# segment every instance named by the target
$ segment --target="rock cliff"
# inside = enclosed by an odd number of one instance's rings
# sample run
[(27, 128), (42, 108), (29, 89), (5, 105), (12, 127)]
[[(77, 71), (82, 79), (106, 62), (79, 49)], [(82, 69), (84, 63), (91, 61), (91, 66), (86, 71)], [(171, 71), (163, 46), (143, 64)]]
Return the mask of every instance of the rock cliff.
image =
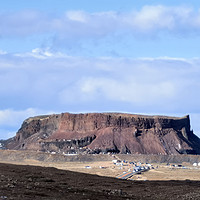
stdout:
[(32, 117), (25, 120), (16, 135), (7, 145), (7, 149), (26, 150), (37, 150), (46, 152), (75, 153), (85, 152), (88, 153), (97, 153), (104, 152), (140, 154), (200, 154), (200, 140), (190, 129), (190, 121), (189, 116), (182, 117), (150, 116), (128, 114), (116, 113), (97, 113), (77, 114), (64, 113), (60, 114)]

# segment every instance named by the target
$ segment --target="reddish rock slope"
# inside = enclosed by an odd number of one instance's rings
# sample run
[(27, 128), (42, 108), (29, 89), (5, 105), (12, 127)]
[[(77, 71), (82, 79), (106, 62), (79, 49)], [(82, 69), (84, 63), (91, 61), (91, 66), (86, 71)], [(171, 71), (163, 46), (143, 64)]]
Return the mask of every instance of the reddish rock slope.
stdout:
[(25, 120), (16, 135), (7, 146), (7, 148), (12, 149), (36, 150), (52, 152), (53, 151), (57, 152), (70, 153), (84, 152), (93, 153), (106, 152), (142, 154), (178, 154), (183, 153), (200, 154), (200, 141), (198, 137), (194, 135), (190, 128), (190, 123), (189, 116), (181, 117), (183, 118), (159, 116), (148, 116), (117, 113), (100, 113), (78, 114), (63, 113), (61, 114), (33, 117)]

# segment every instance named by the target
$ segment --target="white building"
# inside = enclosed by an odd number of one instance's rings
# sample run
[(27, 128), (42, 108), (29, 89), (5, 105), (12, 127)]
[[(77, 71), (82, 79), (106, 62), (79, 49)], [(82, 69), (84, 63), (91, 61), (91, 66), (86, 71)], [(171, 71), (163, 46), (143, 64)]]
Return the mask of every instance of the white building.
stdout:
[(194, 164), (192, 165), (196, 167), (198, 164), (196, 163), (192, 163)]

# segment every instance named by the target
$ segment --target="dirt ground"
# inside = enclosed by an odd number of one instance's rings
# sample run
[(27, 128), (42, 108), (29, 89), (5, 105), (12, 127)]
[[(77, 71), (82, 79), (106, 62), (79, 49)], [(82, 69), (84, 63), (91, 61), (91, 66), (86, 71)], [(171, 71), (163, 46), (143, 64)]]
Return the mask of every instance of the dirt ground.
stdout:
[(60, 200), (64, 199), (79, 200), (102, 200), (107, 199), (114, 200), (123, 199), (125, 200), (138, 199), (200, 199), (200, 181), (141, 181), (121, 180), (114, 178), (87, 174), (58, 169), (50, 167), (41, 167), (22, 165), (0, 164), (0, 199), (10, 199), (23, 200), (30, 199), (39, 200), (43, 199), (47, 200)]

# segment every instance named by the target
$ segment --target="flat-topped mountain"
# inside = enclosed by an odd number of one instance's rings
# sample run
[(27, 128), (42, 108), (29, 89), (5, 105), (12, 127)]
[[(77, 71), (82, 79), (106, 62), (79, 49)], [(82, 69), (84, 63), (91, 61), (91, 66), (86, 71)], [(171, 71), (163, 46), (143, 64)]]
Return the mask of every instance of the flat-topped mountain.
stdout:
[(190, 121), (189, 116), (181, 117), (151, 116), (117, 113), (97, 113), (77, 114), (63, 113), (61, 114), (57, 114), (33, 117), (26, 119), (14, 138), (7, 144), (7, 149), (26, 150), (36, 150), (48, 152), (73, 153), (78, 153), (82, 152), (91, 153), (97, 153), (104, 152), (142, 154), (200, 154), (200, 140), (190, 129)]

